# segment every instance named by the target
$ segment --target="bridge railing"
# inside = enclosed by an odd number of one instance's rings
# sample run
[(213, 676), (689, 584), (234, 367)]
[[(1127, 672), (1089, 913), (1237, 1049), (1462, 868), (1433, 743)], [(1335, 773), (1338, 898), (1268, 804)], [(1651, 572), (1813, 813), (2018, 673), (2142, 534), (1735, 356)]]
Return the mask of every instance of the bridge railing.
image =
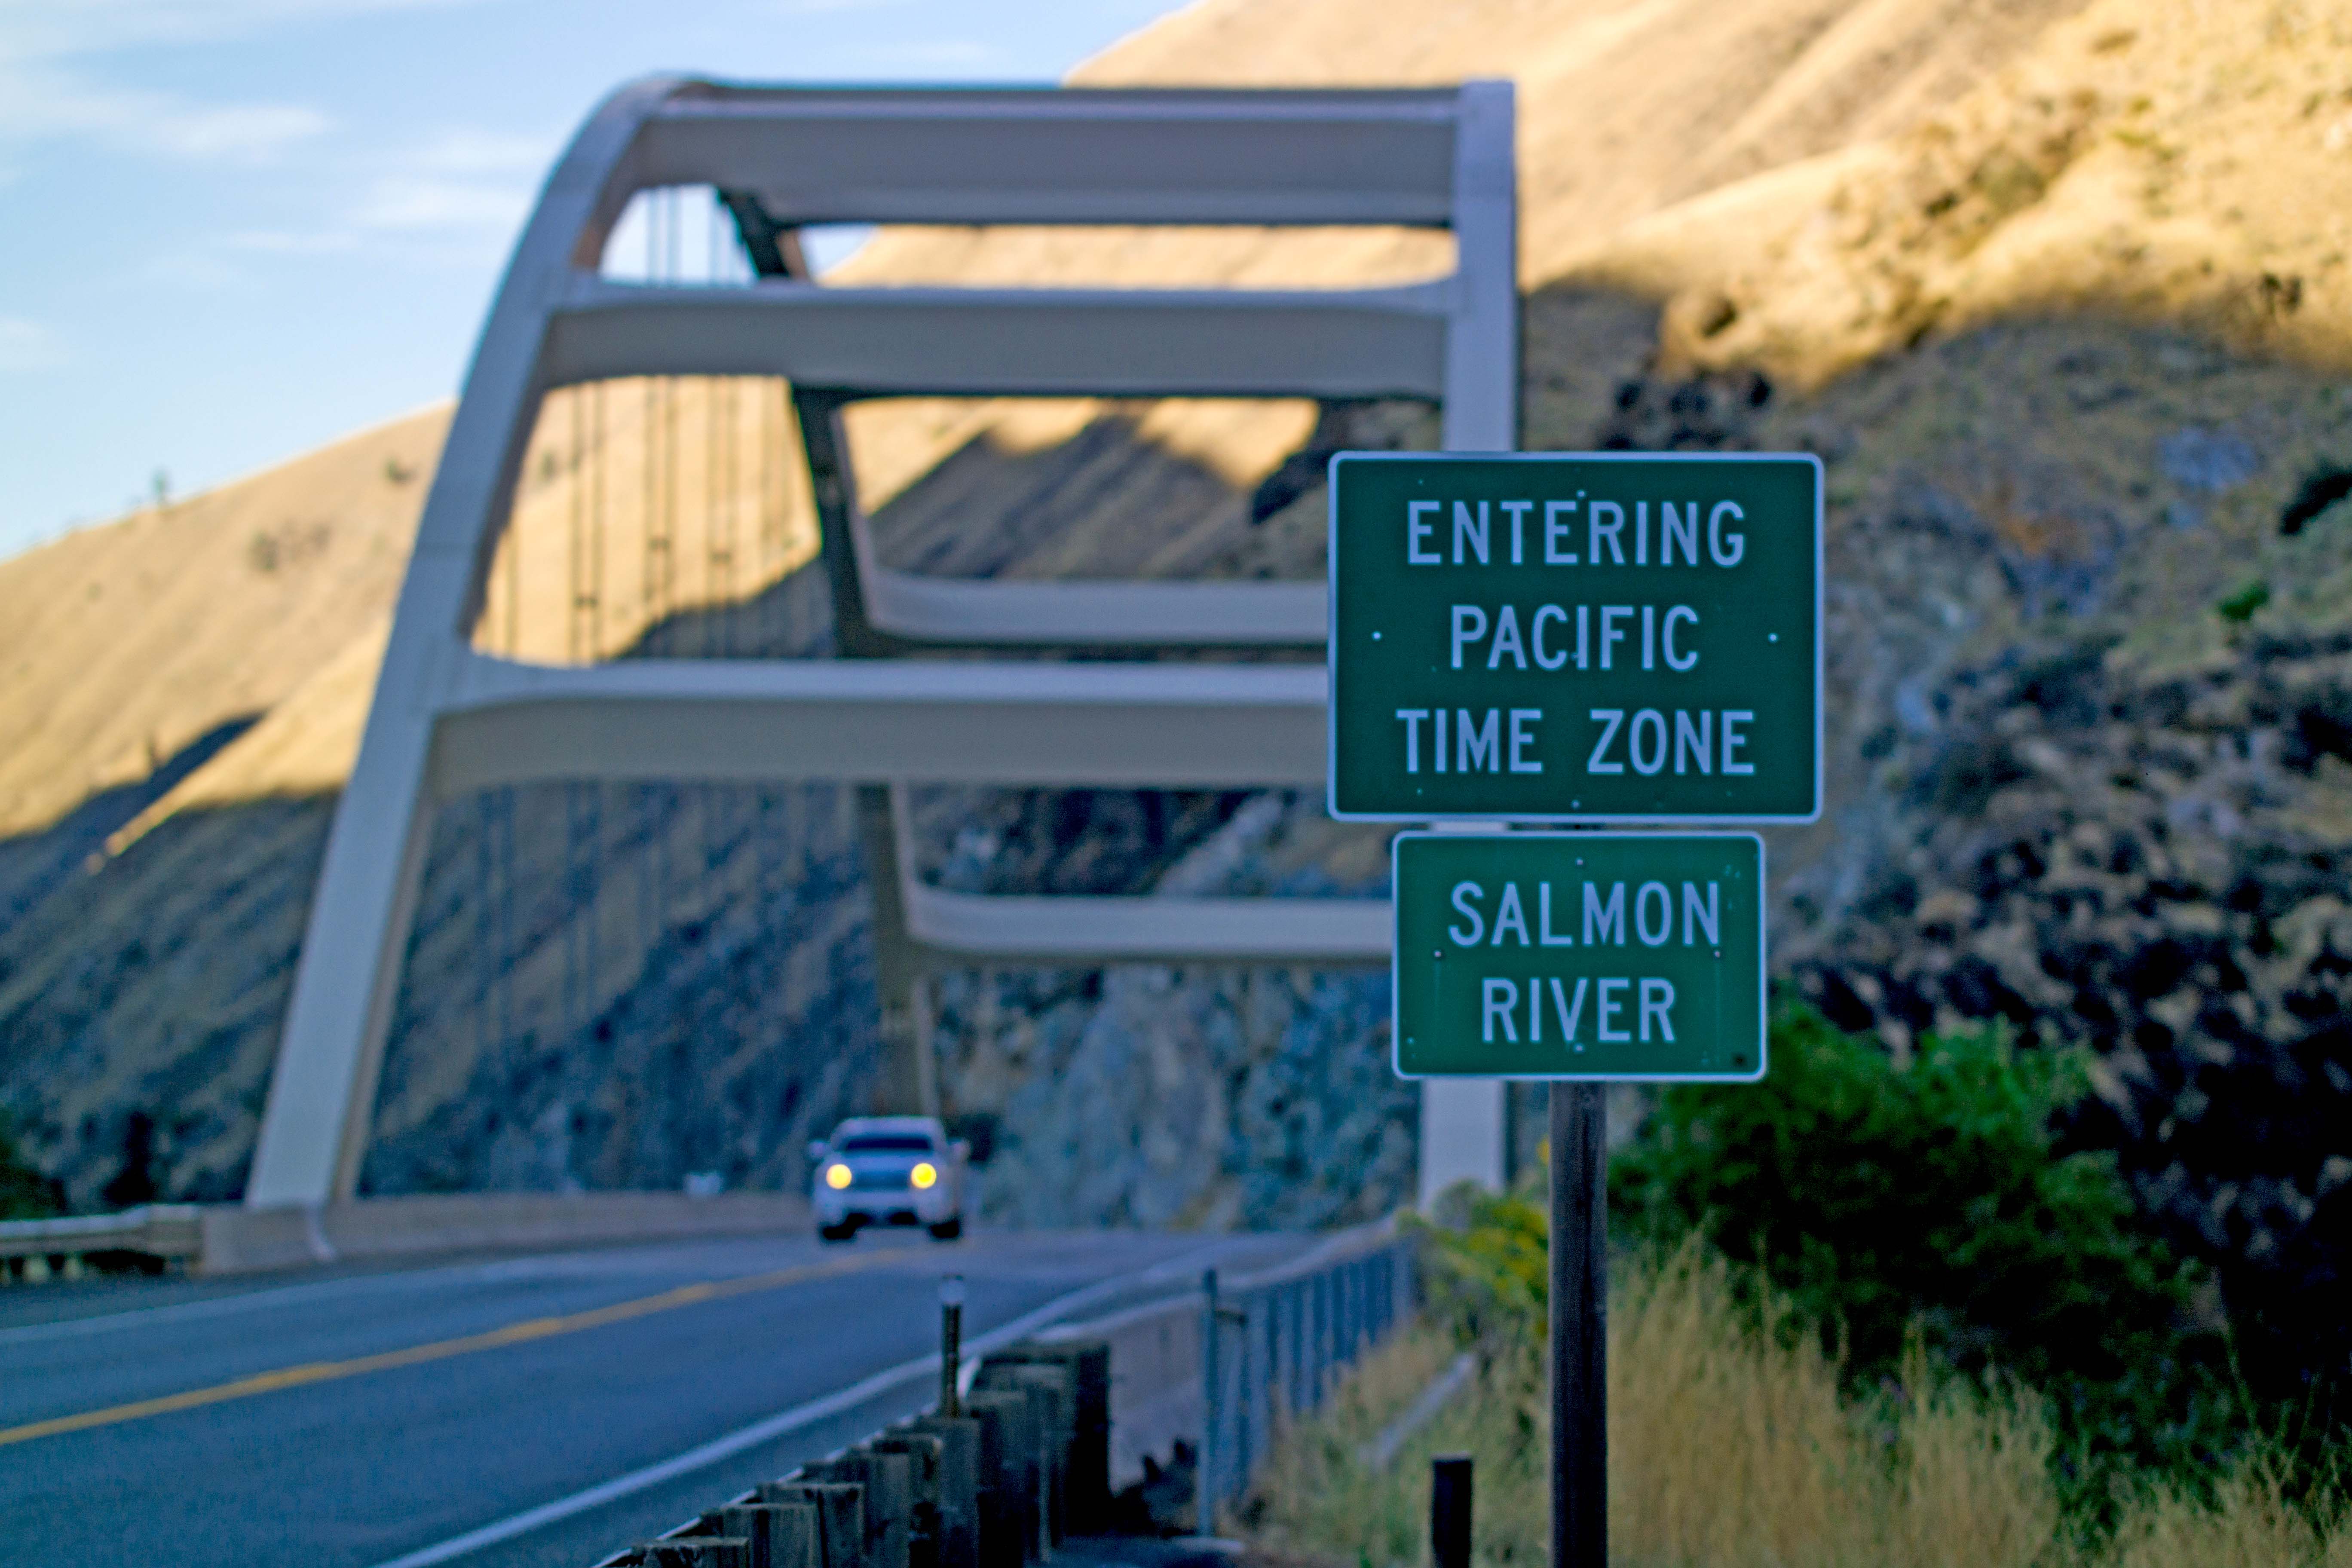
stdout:
[(378, 1197), (334, 1205), (257, 1210), (232, 1204), (151, 1205), (113, 1215), (0, 1222), (0, 1286), (79, 1278), (97, 1260), (149, 1259), (190, 1274), (218, 1276), (340, 1263), (376, 1263), (489, 1250), (545, 1250), (634, 1242), (723, 1237), (807, 1234), (812, 1225), (807, 1201), (801, 1194), (744, 1190), (707, 1195), (673, 1192), (426, 1194)]
[(942, 1417), (935, 1406), (779, 1479), (752, 1488), (649, 1541), (603, 1559), (595, 1568), (1022, 1568), (1052, 1557), (1066, 1540), (1112, 1533), (1124, 1521), (1117, 1489), (1194, 1457), (1193, 1504), (1204, 1526), (1244, 1492), (1287, 1418), (1317, 1409), (1348, 1370), (1411, 1313), (1416, 1287), (1411, 1246), (1387, 1223), (1339, 1234), (1293, 1263), (1234, 1278), (1204, 1277), (1202, 1289), (1087, 1321), (1058, 1326), (969, 1367), (959, 1415)]
[(79, 1277), (89, 1258), (103, 1255), (129, 1255), (155, 1259), (168, 1267), (189, 1265), (203, 1253), (202, 1211), (196, 1205), (150, 1205), (113, 1215), (0, 1222), (0, 1284)]
[(1347, 1371), (1411, 1314), (1417, 1287), (1412, 1244), (1385, 1226), (1378, 1237), (1349, 1237), (1346, 1246), (1275, 1270), (1223, 1282), (1213, 1273), (1204, 1279), (1202, 1305), (1203, 1409), (1197, 1491), (1202, 1534), (1213, 1534), (1218, 1507), (1241, 1500), (1287, 1420), (1318, 1410)]

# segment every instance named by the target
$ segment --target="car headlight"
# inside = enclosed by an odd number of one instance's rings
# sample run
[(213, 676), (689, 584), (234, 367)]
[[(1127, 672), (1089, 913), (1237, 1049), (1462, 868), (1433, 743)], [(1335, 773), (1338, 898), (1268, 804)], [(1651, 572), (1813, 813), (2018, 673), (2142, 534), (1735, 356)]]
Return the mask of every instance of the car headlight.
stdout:
[(928, 1190), (937, 1183), (939, 1176), (936, 1167), (928, 1161), (916, 1163), (909, 1173), (910, 1184), (918, 1190)]
[(846, 1189), (851, 1185), (853, 1178), (851, 1169), (843, 1163), (835, 1163), (826, 1168), (824, 1174), (826, 1184), (834, 1190)]

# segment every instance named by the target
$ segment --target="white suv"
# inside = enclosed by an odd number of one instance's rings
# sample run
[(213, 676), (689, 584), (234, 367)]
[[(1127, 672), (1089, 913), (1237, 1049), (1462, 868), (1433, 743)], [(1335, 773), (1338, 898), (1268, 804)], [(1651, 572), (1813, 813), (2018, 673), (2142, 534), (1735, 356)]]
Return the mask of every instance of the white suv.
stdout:
[(947, 1241), (961, 1235), (968, 1144), (949, 1138), (941, 1122), (934, 1118), (897, 1116), (850, 1119), (839, 1124), (829, 1140), (808, 1146), (813, 1166), (812, 1200), (821, 1237), (827, 1241), (847, 1240), (864, 1225), (923, 1225), (933, 1237)]

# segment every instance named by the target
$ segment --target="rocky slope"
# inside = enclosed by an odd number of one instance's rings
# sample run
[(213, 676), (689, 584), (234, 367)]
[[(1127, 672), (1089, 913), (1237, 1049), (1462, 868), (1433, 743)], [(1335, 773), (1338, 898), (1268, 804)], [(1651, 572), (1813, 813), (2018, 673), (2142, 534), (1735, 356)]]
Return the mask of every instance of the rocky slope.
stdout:
[[(2242, 588), (2221, 602), (2238, 630), (2228, 649), (2187, 664), (2150, 664), (2096, 632), (2030, 643), (1957, 671), (1927, 699), (1927, 725), (1890, 740), (1883, 763), (1888, 811), (1843, 921), (1799, 963), (1802, 983), (1832, 1017), (1906, 1044), (1921, 1031), (1997, 1019), (2024, 1045), (2083, 1047), (2096, 1096), (2075, 1114), (2074, 1138), (2120, 1151), (2144, 1200), (2185, 1250), (2219, 1265), (2248, 1373), (2274, 1388), (2314, 1363), (2352, 1368), (2352, 1338), (2336, 1306), (2352, 1251), (2352, 633), (2274, 616), (2258, 628), (2236, 622), (2254, 596)], [(2307, 536), (2352, 529), (2352, 507), (2339, 503), (2305, 524), (2306, 549), (2339, 570), (2347, 542)]]

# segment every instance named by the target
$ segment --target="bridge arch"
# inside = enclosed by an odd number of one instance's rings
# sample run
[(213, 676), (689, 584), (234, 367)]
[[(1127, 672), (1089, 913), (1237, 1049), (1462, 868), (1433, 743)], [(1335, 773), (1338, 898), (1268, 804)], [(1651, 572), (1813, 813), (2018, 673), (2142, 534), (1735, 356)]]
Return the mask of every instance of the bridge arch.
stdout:
[[(955, 581), (890, 570), (878, 560), (858, 506), (840, 411), (860, 398), (924, 395), (1410, 398), (1437, 405), (1448, 450), (1512, 450), (1518, 426), (1512, 91), (1504, 82), (1416, 90), (809, 89), (654, 78), (623, 86), (588, 119), (554, 168), (519, 241), (484, 327), (421, 522), (357, 760), (329, 836), (247, 1188), (248, 1205), (312, 1205), (351, 1197), (358, 1181), (435, 805), (478, 789), (544, 779), (854, 783), (873, 885), (886, 1047), (885, 1102), (911, 1110), (938, 1102), (919, 1000), (924, 973), (940, 966), (1182, 962), (1386, 963), (1386, 906), (1364, 900), (981, 896), (944, 891), (916, 876), (908, 846), (907, 789), (926, 783), (1146, 788), (1318, 787), (1324, 776), (1324, 668), (1301, 662), (1024, 662), (992, 651), (1311, 647), (1324, 639), (1321, 583)], [(665, 658), (557, 667), (487, 651), (474, 643), (537, 419), (552, 394), (619, 377), (772, 376), (788, 382), (816, 510), (839, 658)], [(1452, 232), (1452, 275), (1411, 286), (1345, 289), (862, 288), (818, 284), (800, 257), (801, 230), (827, 223), (1401, 226)], [(599, 270), (614, 226), (641, 191), (699, 184), (721, 193), (752, 276), (728, 286), (613, 280)], [(1423, 1085), (1421, 1190), (1502, 1174), (1498, 1086), (1431, 1083)]]

